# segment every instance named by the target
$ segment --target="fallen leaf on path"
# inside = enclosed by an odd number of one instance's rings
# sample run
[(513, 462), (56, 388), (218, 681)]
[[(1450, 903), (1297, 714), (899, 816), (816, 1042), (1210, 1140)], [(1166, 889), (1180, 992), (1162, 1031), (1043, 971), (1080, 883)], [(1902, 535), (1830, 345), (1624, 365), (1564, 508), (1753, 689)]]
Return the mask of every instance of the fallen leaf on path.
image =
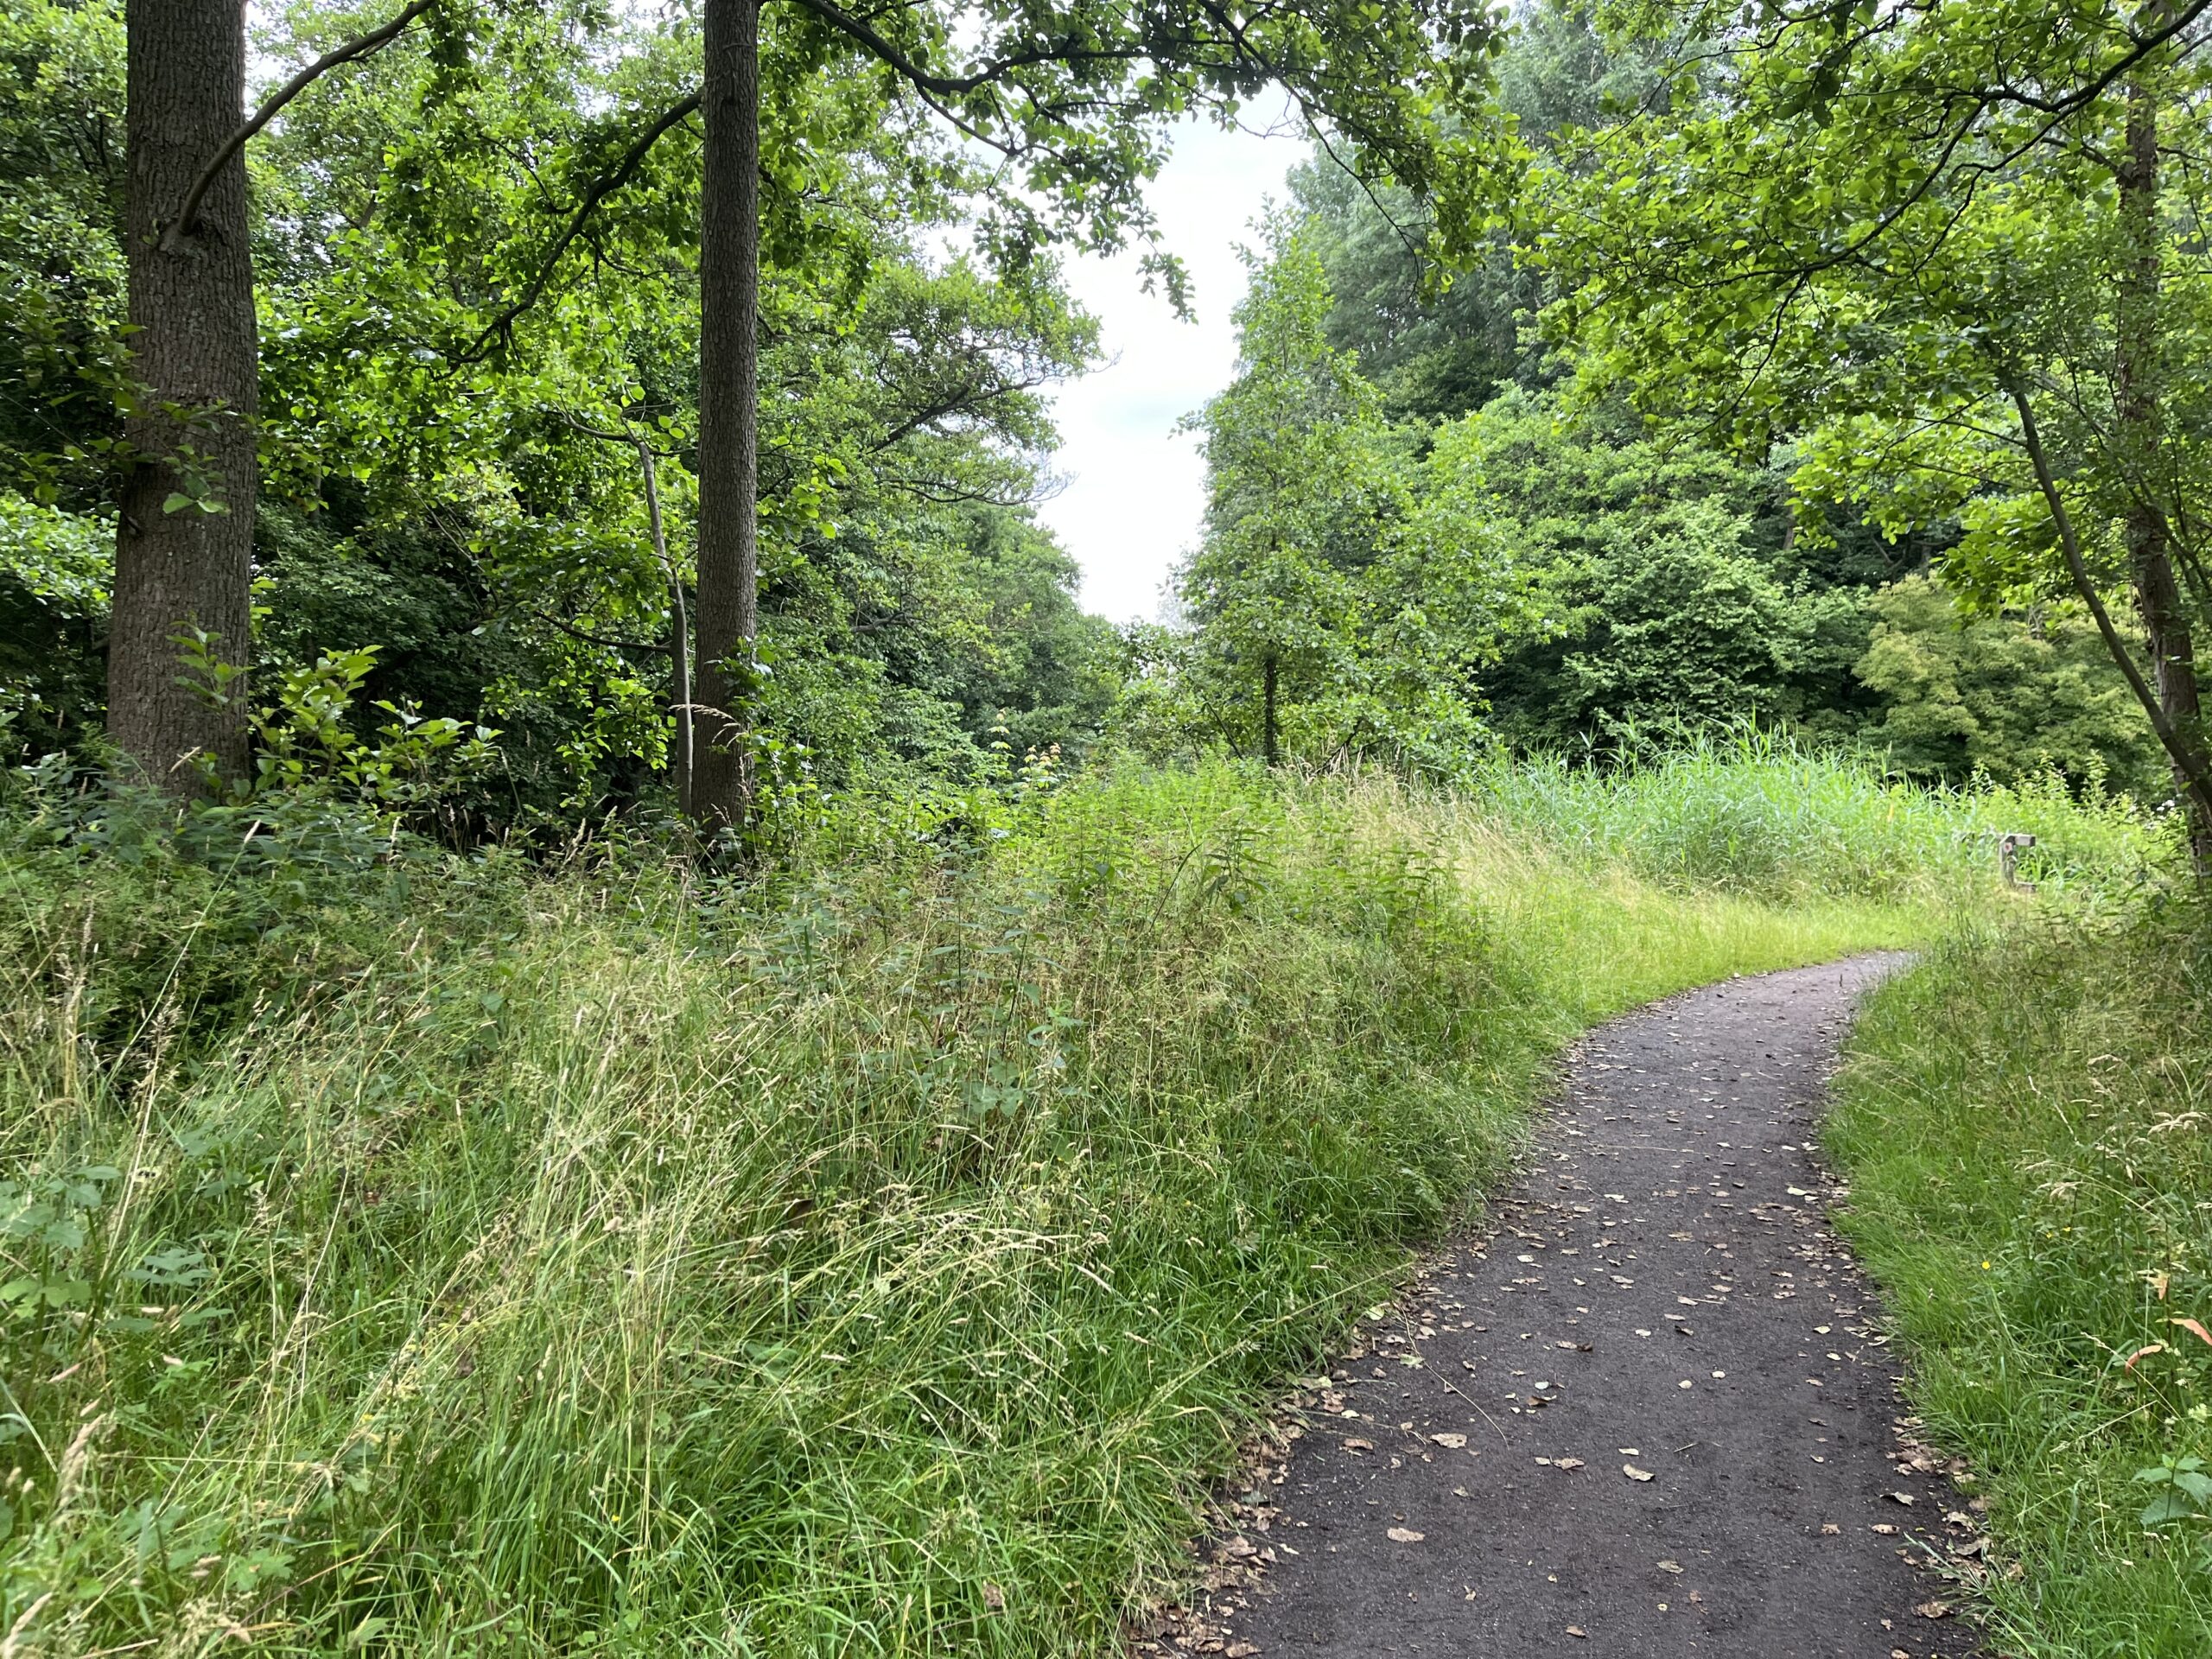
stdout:
[(1373, 1442), (1359, 1438), (1348, 1438), (1342, 1442), (1343, 1449), (1355, 1455), (1374, 1450)]
[(1623, 1474), (1635, 1482), (1648, 1482), (1655, 1478), (1650, 1472), (1641, 1469), (1633, 1465), (1624, 1464), (1622, 1468)]
[(1662, 1560), (1656, 1564), (1661, 1571), (1672, 1574), (1680, 1575), (1685, 1571), (1679, 1562), (1669, 1560)]
[(1570, 1471), (1585, 1467), (1584, 1460), (1573, 1458), (1560, 1458), (1554, 1460), (1554, 1467), (1564, 1471)]
[(1394, 1526), (1386, 1529), (1386, 1536), (1394, 1541), (1404, 1543), (1416, 1543), (1425, 1541), (1425, 1532), (1402, 1526)]
[(1821, 1535), (1829, 1536), (1840, 1535), (1841, 1529), (1837, 1523), (1828, 1522), (1822, 1524), (1821, 1530)]
[(1450, 1449), (1459, 1449), (1465, 1447), (1467, 1442), (1467, 1436), (1463, 1433), (1447, 1432), (1433, 1433), (1428, 1437), (1434, 1444)]
[(1898, 1529), (1896, 1526), (1887, 1523), (1874, 1523), (1869, 1529), (1878, 1535), (1890, 1536), (1897, 1535)]
[(1911, 1507), (1916, 1501), (1913, 1495), (1902, 1491), (1891, 1491), (1882, 1494), (1885, 1498), (1906, 1507)]
[(1951, 1611), (1949, 1605), (1941, 1600), (1930, 1600), (1916, 1605), (1914, 1610), (1918, 1616), (1933, 1620), (1948, 1617)]
[(1581, 1627), (1575, 1625), (1570, 1625), (1566, 1628), (1566, 1634), (1575, 1638), (1586, 1638), (1586, 1633)]

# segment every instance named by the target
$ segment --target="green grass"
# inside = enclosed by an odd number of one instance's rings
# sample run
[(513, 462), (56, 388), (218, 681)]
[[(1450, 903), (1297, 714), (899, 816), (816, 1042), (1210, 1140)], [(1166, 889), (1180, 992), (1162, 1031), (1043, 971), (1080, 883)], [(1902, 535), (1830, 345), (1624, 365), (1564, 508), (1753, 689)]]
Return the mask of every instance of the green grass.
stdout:
[(2202, 916), (2177, 906), (2160, 916), (2033, 915), (1953, 942), (1878, 995), (1859, 1027), (1827, 1140), (1853, 1186), (1850, 1236), (1883, 1285), (1914, 1363), (1910, 1393), (1933, 1437), (1970, 1459), (2004, 1562), (1983, 1588), (2001, 1650), (2044, 1659), (2200, 1657), (2212, 1649), (2212, 1503), (2179, 1502), (2146, 1523), (2145, 1508), (2173, 1487), (2138, 1478), (2170, 1459), (2212, 1459), (2212, 1348), (2176, 1319), (2212, 1323), (2212, 942)]
[[(1106, 774), (991, 809), (972, 842), (885, 813), (839, 830), (847, 854), (750, 888), (696, 880), (648, 854), (583, 851), (554, 871), (412, 855), (368, 870), (310, 857), (184, 857), (33, 804), (16, 812), (0, 862), (0, 1627), (20, 1656), (120, 1650), (405, 1654), (1046, 1654), (1105, 1651), (1129, 1602), (1180, 1583), (1195, 1511), (1270, 1391), (1317, 1358), (1509, 1162), (1548, 1059), (1585, 1023), (1693, 982), (1925, 938), (1961, 902), (1996, 902), (1986, 851), (1959, 838), (1964, 808), (1916, 804), (1881, 858), (1807, 830), (1794, 790), (1847, 788), (1799, 756), (1596, 781), (1550, 773), (1453, 799), (1368, 779), (1278, 784), (1231, 772)], [(2120, 838), (2089, 812), (2059, 836)]]

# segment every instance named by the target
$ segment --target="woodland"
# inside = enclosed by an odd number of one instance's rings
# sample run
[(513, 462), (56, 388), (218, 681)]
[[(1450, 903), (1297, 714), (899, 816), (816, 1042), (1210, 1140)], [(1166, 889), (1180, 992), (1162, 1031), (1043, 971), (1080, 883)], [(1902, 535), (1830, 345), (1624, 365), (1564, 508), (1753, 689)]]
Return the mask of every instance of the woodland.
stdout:
[[(1255, 1427), (1510, 1170), (1558, 1055), (1589, 1025), (1688, 986), (1883, 946), (1918, 950), (1853, 1038), (1826, 1154), (1859, 1192), (1840, 1224), (1891, 1299), (1919, 1411), (1988, 1533), (1947, 1570), (1997, 1651), (2201, 1655), (2212, 1634), (2212, 752), (2192, 646), (2212, 628), (2212, 0), (692, 0), (610, 8), (594, 0), (12, 0), (0, 25), (0, 1654), (1077, 1654), (1116, 1650), (1193, 1592), (1195, 1537)], [(1246, 238), (1235, 376), (1182, 424), (1206, 464), (1206, 505), (1150, 623), (1086, 613), (1078, 566), (1039, 517), (1062, 468), (1053, 396), (1116, 349), (1070, 291), (1071, 261), (1132, 250), (1165, 304), (1206, 305), (1147, 201), (1178, 131), (1286, 99), (1313, 142)]]

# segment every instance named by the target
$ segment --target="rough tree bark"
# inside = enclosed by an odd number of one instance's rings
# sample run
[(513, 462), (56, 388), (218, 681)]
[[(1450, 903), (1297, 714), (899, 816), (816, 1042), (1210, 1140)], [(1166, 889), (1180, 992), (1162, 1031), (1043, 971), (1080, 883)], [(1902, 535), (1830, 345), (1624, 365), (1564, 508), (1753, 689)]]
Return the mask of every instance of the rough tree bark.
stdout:
[[(2127, 92), (2125, 150), (2117, 177), (2126, 249), (2115, 310), (2115, 415), (2129, 501), (2122, 522), (2133, 583), (2158, 705), (2175, 732), (2200, 757), (2203, 751), (2203, 730), (2191, 628), (2173, 567), (2169, 523), (2159, 500), (2159, 452), (2164, 442), (2159, 329), (2160, 265), (2164, 238), (2159, 194), (2158, 99), (2146, 77), (2133, 83)], [(2176, 786), (2189, 811), (2191, 854), (2200, 873), (2212, 868), (2212, 800), (2177, 766)]]
[[(108, 664), (109, 734), (145, 777), (174, 793), (192, 793), (200, 782), (193, 758), (206, 754), (226, 776), (245, 767), (245, 681), (235, 679), (219, 704), (182, 680), (178, 635), (193, 626), (213, 635), (215, 657), (243, 669), (249, 658), (251, 556), (257, 479), (254, 426), (257, 404), (257, 340), (244, 161), (235, 152), (208, 184), (192, 222), (163, 237), (204, 167), (239, 124), (246, 85), (244, 0), (128, 0), (125, 248), (134, 377), (142, 389), (124, 429), (133, 460), (123, 484)], [(165, 511), (177, 495), (195, 502)]]
[(746, 743), (751, 716), (751, 657), (757, 630), (757, 312), (760, 243), (759, 0), (705, 0), (702, 112), (704, 130), (701, 263), (701, 320), (696, 700), (699, 706), (691, 782), (692, 810), (708, 829), (743, 827), (753, 785)]

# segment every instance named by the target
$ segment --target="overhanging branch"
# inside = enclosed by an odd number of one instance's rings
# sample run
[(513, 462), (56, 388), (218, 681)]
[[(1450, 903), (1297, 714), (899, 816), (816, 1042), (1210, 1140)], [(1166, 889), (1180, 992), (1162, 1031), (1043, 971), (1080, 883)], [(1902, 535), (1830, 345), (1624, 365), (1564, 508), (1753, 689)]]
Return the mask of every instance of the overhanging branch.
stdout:
[(293, 76), (227, 137), (194, 180), (176, 216), (164, 227), (161, 245), (172, 251), (192, 227), (205, 195), (224, 168), (239, 154), (247, 142), (267, 126), (289, 102), (324, 74), (340, 65), (372, 55), (402, 33), (414, 21), (437, 4), (440, 0), (415, 0), (403, 11), (381, 27), (332, 49)]
[(2087, 569), (2073, 520), (2056, 483), (2024, 384), (2015, 377), (2006, 376), (2006, 388), (2020, 420), (2023, 442), (2055, 527), (2073, 586), (2089, 610), (2108, 651), (2148, 716), (2163, 747), (2202, 802), (2212, 807), (2212, 778), (2202, 756), (2176, 728), (2118, 632)]
[(861, 47), (918, 89), (938, 97), (960, 97), (999, 81), (1015, 70), (1058, 63), (1134, 61), (1151, 55), (1142, 46), (1108, 48), (1047, 47), (995, 59), (963, 75), (938, 76), (913, 60), (866, 21), (825, 0), (794, 0), (798, 6)]
[(627, 182), (661, 137), (699, 110), (702, 95), (696, 91), (664, 111), (638, 139), (611, 170), (598, 176), (586, 190), (569, 221), (545, 255), (520, 295), (493, 318), (459, 356), (461, 361), (474, 361), (484, 355), (494, 340), (503, 336), (542, 296), (561, 258), (581, 233), (598, 204)]

